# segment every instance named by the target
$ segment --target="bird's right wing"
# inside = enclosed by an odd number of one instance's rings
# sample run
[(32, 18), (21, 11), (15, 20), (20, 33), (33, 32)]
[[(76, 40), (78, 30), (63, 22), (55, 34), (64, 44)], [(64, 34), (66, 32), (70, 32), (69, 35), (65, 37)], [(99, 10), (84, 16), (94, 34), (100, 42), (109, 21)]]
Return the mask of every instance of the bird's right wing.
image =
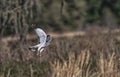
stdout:
[(36, 28), (35, 31), (38, 36), (40, 40), (40, 43), (46, 43), (46, 40), (47, 36), (45, 32), (41, 29), (40, 28)]

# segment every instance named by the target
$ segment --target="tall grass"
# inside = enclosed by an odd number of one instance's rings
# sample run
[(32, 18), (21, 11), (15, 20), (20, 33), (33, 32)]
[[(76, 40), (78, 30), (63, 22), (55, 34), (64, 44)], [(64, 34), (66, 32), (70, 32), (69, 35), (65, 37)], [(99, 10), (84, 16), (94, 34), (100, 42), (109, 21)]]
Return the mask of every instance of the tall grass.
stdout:
[[(119, 36), (119, 34), (101, 34), (97, 35), (90, 35), (81, 37), (81, 36), (72, 37), (66, 38), (68, 37), (58, 38), (54, 38), (50, 46), (46, 47), (44, 51), (41, 56), (41, 57), (35, 55), (34, 52), (30, 52), (27, 48), (26, 44), (23, 45), (23, 49), (19, 48), (19, 45), (17, 45), (17, 42), (11, 42), (4, 44), (1, 45), (0, 54), (0, 77), (120, 77), (120, 67), (119, 44), (119, 39), (117, 39), (115, 38)], [(34, 40), (30, 40), (30, 43), (34, 42)]]
[(78, 54), (77, 58), (74, 53), (70, 53), (68, 59), (69, 60), (63, 60), (65, 61), (61, 62), (58, 60), (57, 60), (52, 63), (51, 64), (52, 67), (51, 68), (53, 72), (52, 77), (80, 77), (84, 76), (88, 77), (90, 73), (90, 52), (88, 51), (84, 51), (80, 54)]
[(52, 67), (51, 67), (53, 74), (52, 72), (52, 77), (118, 77), (120, 76), (120, 72), (118, 68), (119, 60), (116, 58), (115, 53), (114, 53), (108, 57), (107, 58), (103, 57), (103, 53), (99, 55), (101, 57), (97, 58), (96, 59), (94, 64), (93, 59), (93, 58), (90, 52), (88, 51), (82, 51), (82, 53), (80, 54), (78, 54), (77, 58), (74, 53), (71, 54), (70, 52), (68, 60), (65, 60), (62, 62), (58, 60), (57, 60), (52, 63), (51, 64)]

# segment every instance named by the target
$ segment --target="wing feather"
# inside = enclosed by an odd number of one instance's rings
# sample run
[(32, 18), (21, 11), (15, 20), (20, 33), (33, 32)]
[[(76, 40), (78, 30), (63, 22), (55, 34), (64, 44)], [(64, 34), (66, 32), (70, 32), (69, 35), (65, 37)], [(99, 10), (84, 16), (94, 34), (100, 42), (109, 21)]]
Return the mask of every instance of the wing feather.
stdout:
[(36, 28), (35, 31), (39, 38), (40, 43), (46, 43), (46, 40), (47, 36), (45, 32), (41, 29), (40, 28)]

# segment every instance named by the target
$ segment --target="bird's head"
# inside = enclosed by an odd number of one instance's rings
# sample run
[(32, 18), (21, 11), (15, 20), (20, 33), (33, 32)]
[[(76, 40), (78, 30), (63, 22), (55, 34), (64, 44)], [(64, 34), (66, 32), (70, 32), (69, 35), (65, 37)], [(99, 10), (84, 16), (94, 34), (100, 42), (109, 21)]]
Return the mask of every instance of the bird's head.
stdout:
[(50, 42), (52, 39), (53, 38), (49, 35), (47, 35), (47, 37), (46, 42)]

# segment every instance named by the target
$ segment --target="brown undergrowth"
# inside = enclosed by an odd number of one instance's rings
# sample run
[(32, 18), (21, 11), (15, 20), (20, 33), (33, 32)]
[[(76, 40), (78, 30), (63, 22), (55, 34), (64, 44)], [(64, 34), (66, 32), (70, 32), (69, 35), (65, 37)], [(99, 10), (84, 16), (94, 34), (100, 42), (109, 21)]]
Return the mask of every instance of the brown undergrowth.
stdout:
[(36, 43), (35, 39), (33, 40), (29, 40), (24, 43), (21, 43), (17, 41), (16, 42), (2, 43), (1, 42), (0, 48), (1, 46), (0, 53), (0, 77), (119, 77), (120, 75), (120, 56), (119, 52), (120, 44), (119, 33), (114, 33), (116, 34), (96, 34), (94, 35), (90, 34), (86, 36), (65, 37), (53, 38), (53, 39), (50, 46), (46, 47), (44, 51), (41, 56), (42, 57), (36, 56), (35, 52), (32, 52), (28, 50), (29, 44), (31, 45)]

